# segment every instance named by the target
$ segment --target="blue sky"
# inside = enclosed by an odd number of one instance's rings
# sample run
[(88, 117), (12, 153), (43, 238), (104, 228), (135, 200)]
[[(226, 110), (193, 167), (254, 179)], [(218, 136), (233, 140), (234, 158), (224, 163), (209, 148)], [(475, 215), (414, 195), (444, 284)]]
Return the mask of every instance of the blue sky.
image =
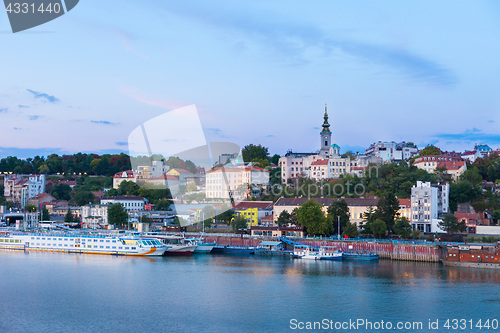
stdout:
[(230, 141), (238, 144), (259, 143), (269, 147), (272, 153), (284, 154), (288, 150), (311, 151), (318, 150), (324, 103), (328, 105), (334, 140), (345, 150), (362, 149), (379, 140), (412, 141), (421, 146), (432, 143), (445, 149), (458, 150), (471, 149), (475, 143), (485, 143), (495, 148), (500, 147), (500, 95), (497, 91), (500, 79), (500, 5), (495, 1), (239, 1), (106, 1), (82, 0), (71, 12), (53, 21), (25, 32), (11, 34), (6, 12), (0, 10), (0, 37), (2, 44), (0, 55), (0, 157), (13, 154), (23, 157), (37, 153), (92, 151), (127, 151), (127, 139), (132, 130), (148, 120), (173, 109), (193, 104), (197, 106), (208, 141)]

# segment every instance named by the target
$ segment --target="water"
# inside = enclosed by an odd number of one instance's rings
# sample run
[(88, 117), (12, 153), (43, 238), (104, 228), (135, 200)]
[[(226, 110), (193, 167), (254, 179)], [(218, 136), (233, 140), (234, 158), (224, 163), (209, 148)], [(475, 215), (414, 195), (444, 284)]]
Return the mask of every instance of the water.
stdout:
[[(438, 264), (383, 261), (372, 263), (313, 261), (295, 259), (246, 256), (203, 255), (184, 258), (152, 258), (99, 256), (56, 253), (31, 253), (0, 251), (0, 332), (291, 332), (312, 330), (291, 329), (291, 319), (306, 323), (326, 319), (340, 322), (361, 319), (396, 323), (400, 321), (423, 322), (423, 329), (401, 330), (408, 332), (451, 332), (443, 326), (446, 319), (485, 320), (500, 319), (500, 271), (490, 270), (442, 267)], [(357, 330), (329, 330), (333, 332), (372, 332), (395, 331), (362, 327)], [(439, 320), (439, 330), (428, 330), (428, 320)], [(483, 330), (497, 333), (500, 329)], [(461, 332), (480, 331), (468, 329)]]

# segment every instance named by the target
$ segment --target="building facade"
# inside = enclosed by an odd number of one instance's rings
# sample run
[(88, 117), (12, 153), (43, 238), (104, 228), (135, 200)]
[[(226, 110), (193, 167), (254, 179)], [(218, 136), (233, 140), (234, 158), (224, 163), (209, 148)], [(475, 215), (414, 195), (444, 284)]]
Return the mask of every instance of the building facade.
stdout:
[(427, 155), (418, 157), (413, 163), (413, 165), (430, 173), (435, 173), (437, 168), (444, 168), (448, 174), (450, 174), (455, 181), (467, 170), (467, 166), (465, 160), (460, 157), (441, 155)]
[(146, 203), (146, 199), (142, 197), (136, 196), (118, 196), (114, 197), (105, 197), (101, 199), (101, 205), (112, 205), (118, 203), (122, 205), (128, 212), (145, 210), (143, 209)]
[(82, 216), (81, 220), (84, 228), (95, 229), (100, 229), (105, 228), (108, 224), (108, 205), (104, 205), (87, 205), (82, 207)]
[(224, 167), (214, 168), (206, 172), (206, 187), (205, 192), (206, 198), (220, 198), (227, 199), (231, 198), (238, 199), (243, 199), (251, 195), (251, 186), (265, 186), (269, 185), (269, 171), (259, 167), (242, 164), (238, 165), (228, 165)]
[(417, 181), (417, 184), (412, 187), (411, 192), (411, 223), (413, 228), (427, 233), (444, 232), (438, 225), (441, 220), (442, 215), (449, 213), (449, 184), (441, 185), (433, 185), (429, 182), (425, 182)]
[(398, 143), (393, 141), (387, 142), (377, 141), (379, 142), (374, 143), (365, 151), (364, 156), (373, 156), (381, 158), (384, 164), (385, 163), (403, 161), (407, 161), (418, 154), (418, 148), (411, 143), (401, 142)]
[(23, 207), (28, 204), (29, 199), (37, 195), (45, 192), (45, 175), (30, 175), (26, 178), (15, 174), (13, 175), (5, 175), (4, 180), (4, 196), (7, 201), (11, 201)]

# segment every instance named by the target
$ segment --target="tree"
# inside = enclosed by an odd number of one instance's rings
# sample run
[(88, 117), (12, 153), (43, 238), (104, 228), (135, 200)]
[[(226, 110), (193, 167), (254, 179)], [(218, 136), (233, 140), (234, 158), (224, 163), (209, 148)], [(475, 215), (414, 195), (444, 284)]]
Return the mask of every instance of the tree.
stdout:
[(231, 221), (231, 225), (233, 229), (233, 232), (238, 233), (242, 233), (243, 229), (247, 228), (247, 221), (243, 216), (237, 215)]
[(458, 232), (462, 232), (466, 231), (466, 225), (464, 221), (458, 221), (456, 217), (453, 214), (449, 213), (451, 214), (446, 214), (442, 219), (442, 221), (438, 223), (439, 227), (444, 230), (448, 233)]
[(277, 223), (279, 227), (287, 226), (290, 222), (291, 218), (291, 214), (287, 211), (285, 210), (281, 212), (277, 220)]
[(393, 231), (394, 223), (397, 212), (399, 209), (399, 201), (392, 192), (386, 192), (383, 197), (379, 201), (377, 207), (378, 214), (380, 219), (382, 219), (385, 223), (388, 231)]
[(270, 162), (272, 164), (278, 165), (277, 164), (279, 163), (280, 155), (276, 154), (275, 154), (271, 157)]
[(216, 221), (222, 221), (227, 224), (230, 224), (234, 214), (233, 210), (225, 204), (224, 203), (218, 211), (218, 215), (215, 218)]
[(27, 212), (36, 212), (37, 210), (37, 206), (35, 205), (29, 204), (25, 206), (24, 209)]
[(298, 222), (305, 230), (307, 234), (312, 235), (330, 235), (332, 231), (332, 226), (327, 220), (323, 212), (321, 204), (315, 202), (310, 200), (297, 209), (297, 218)]
[(353, 238), (358, 236), (358, 229), (355, 223), (351, 223), (349, 222), (344, 226), (343, 236), (346, 236), (350, 238)]
[(52, 189), (52, 195), (53, 197), (59, 200), (70, 200), (71, 198), (70, 194), (71, 194), (72, 189), (71, 188), (68, 184), (60, 183), (62, 184), (56, 184)]
[(161, 199), (157, 201), (155, 205), (155, 210), (160, 211), (165, 211), (170, 210), (171, 203), (173, 203), (169, 200)]
[(75, 222), (75, 217), (74, 217), (70, 208), (68, 208), (67, 212), (64, 219), (64, 222)]
[(385, 236), (387, 229), (386, 223), (382, 220), (381, 219), (377, 219), (370, 226), (375, 238), (379, 239)]
[(47, 209), (48, 208), (43, 207), (42, 209), (42, 213), (41, 220), (44, 221), (50, 221), (51, 219), (49, 212)]
[(121, 204), (117, 203), (114, 204), (108, 207), (108, 222), (109, 224), (118, 225), (122, 225), (126, 223), (128, 219), (128, 214), (126, 210)]
[(338, 228), (338, 218), (340, 215), (340, 231), (342, 232), (346, 225), (350, 222), (349, 215), (349, 209), (345, 200), (338, 200), (333, 202), (328, 208), (327, 212), (329, 221), (332, 225), (333, 233), (339, 233)]
[(409, 220), (405, 217), (400, 217), (399, 219), (398, 217), (394, 226), (394, 232), (402, 238), (407, 239), (411, 236), (412, 228)]
[(119, 184), (118, 191), (119, 195), (132, 195), (136, 196), (139, 195), (139, 191), (141, 188), (135, 183), (131, 181), (123, 181)]
[(92, 202), (95, 198), (94, 194), (90, 191), (79, 188), (78, 191), (74, 189), (71, 193), (72, 201), (78, 206), (82, 206)]
[(264, 159), (269, 161), (269, 157), (268, 148), (263, 146), (259, 144), (259, 145), (250, 144), (245, 146), (242, 150), (242, 156), (244, 161), (247, 162), (251, 162), (257, 160), (264, 160)]

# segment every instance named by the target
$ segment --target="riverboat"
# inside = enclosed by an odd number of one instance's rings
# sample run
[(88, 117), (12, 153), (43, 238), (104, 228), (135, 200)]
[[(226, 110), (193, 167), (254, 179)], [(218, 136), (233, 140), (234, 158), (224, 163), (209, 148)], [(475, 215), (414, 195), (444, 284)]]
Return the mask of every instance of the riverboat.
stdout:
[(500, 269), (500, 244), (495, 245), (463, 245), (446, 247), (445, 256), (441, 261), (444, 265), (449, 266), (468, 267), (481, 268)]
[(0, 232), (0, 249), (13, 250), (78, 253), (87, 254), (123, 255), (136, 256), (162, 256), (168, 247), (156, 240), (148, 238), (140, 238), (133, 236), (93, 235), (89, 235), (77, 233), (32, 233)]

